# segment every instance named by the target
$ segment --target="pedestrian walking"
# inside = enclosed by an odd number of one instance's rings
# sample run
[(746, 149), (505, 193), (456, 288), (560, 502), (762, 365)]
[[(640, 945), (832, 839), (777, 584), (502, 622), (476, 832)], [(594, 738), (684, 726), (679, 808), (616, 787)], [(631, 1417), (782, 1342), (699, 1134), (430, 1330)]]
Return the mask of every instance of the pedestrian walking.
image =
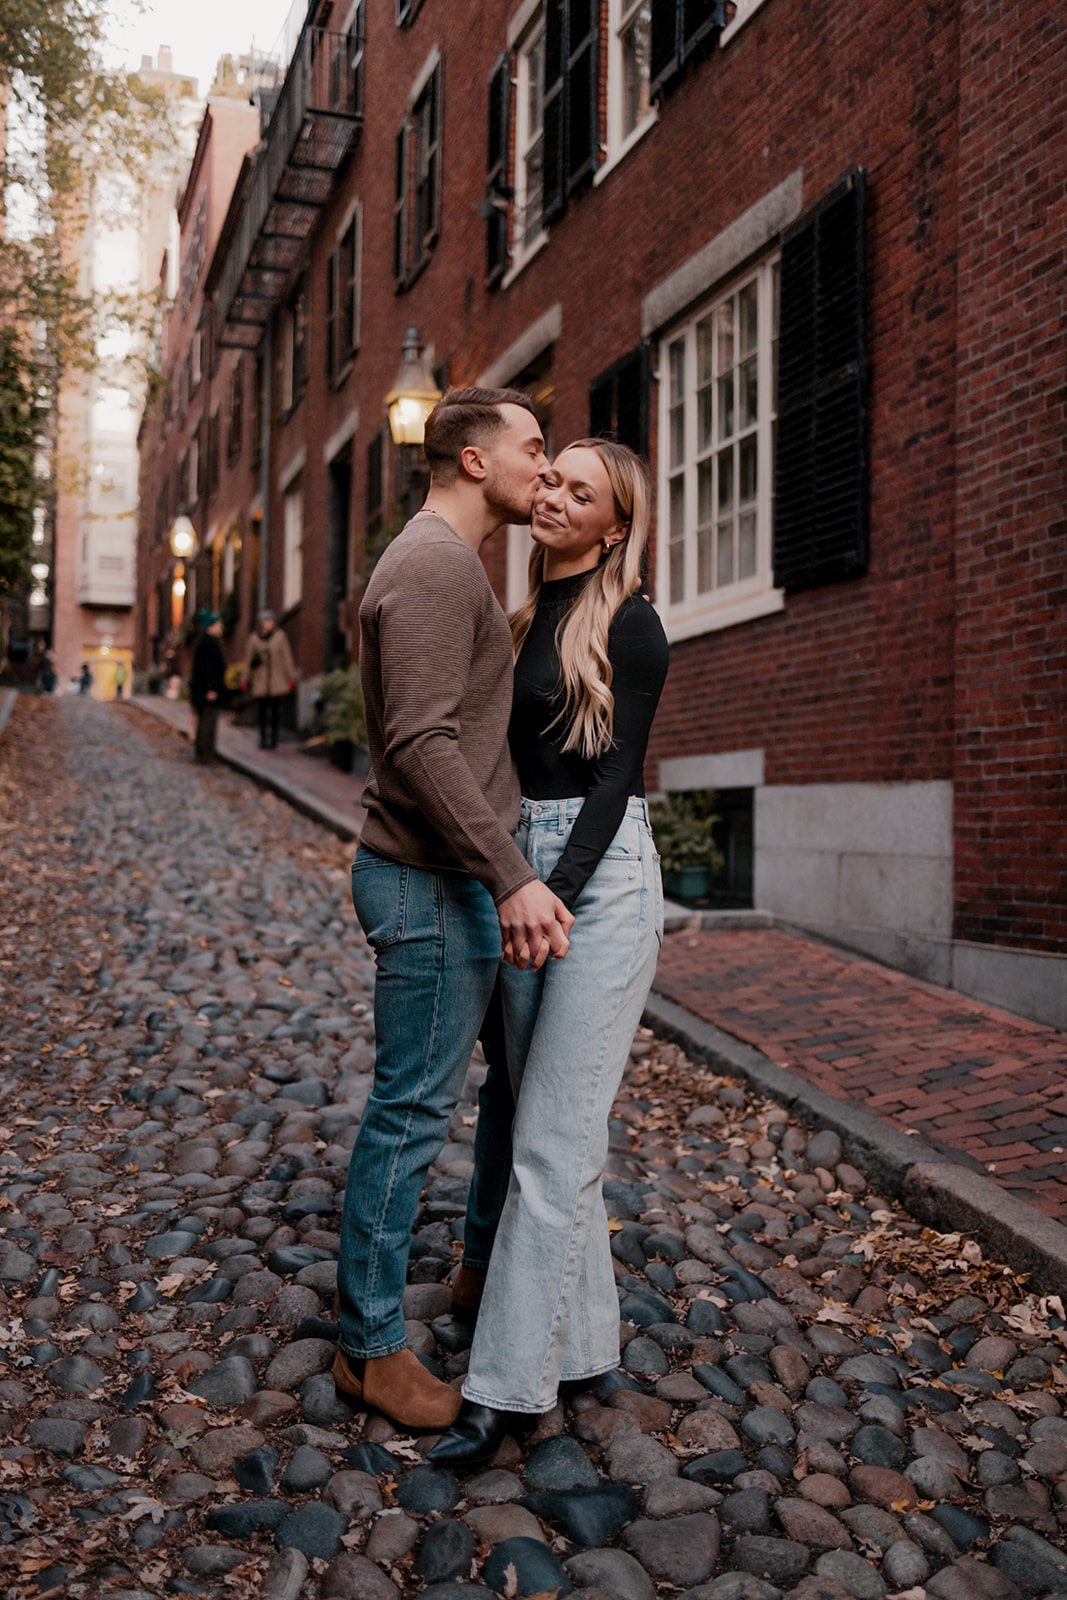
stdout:
[(45, 650), (41, 656), (38, 671), (38, 684), (43, 693), (50, 695), (55, 691), (58, 681), (54, 666), (54, 660), (53, 651)]
[(201, 612), (202, 631), (194, 652), (190, 684), (190, 700), (196, 713), (195, 758), (199, 764), (208, 764), (215, 760), (218, 717), (225, 699), (225, 661), (221, 644), (224, 623), (217, 612)]
[(278, 627), (273, 613), (267, 609), (259, 613), (256, 631), (250, 640), (249, 668), (251, 693), (257, 707), (260, 749), (277, 748), (281, 705), (285, 696), (295, 688), (295, 667), (290, 646), (283, 630)]
[(525, 396), (513, 391), (466, 389), (447, 393), (427, 420), (424, 446), (432, 477), (425, 505), (380, 558), (360, 608), (361, 672), (373, 773), (363, 794), (368, 815), (352, 870), (354, 908), (375, 956), (375, 1073), (348, 1171), (339, 1255), (340, 1343), (333, 1370), (338, 1389), (409, 1429), (439, 1431), (453, 1422), (461, 1402), (458, 1392), (429, 1373), (407, 1345), (402, 1304), (412, 1227), (427, 1171), (443, 1144), (498, 971), (502, 944), (521, 962), (566, 956), (571, 913), (538, 879), (511, 836), (520, 812), (518, 783), (507, 746), (512, 654), (509, 629), (477, 551), (501, 525), (529, 521), (545, 462), (543, 437)]
[(117, 699), (123, 699), (124, 689), (128, 679), (128, 671), (125, 663), (120, 660), (117, 662), (114, 670), (113, 679)]
[(652, 981), (663, 931), (663, 899), (659, 867), (644, 797), (643, 764), (651, 725), (666, 675), (669, 651), (660, 619), (639, 590), (651, 508), (648, 468), (623, 444), (584, 439), (562, 451), (534, 504), (530, 592), (510, 619), (517, 661), (509, 737), (523, 789), (521, 819), (516, 838), (532, 868), (575, 914), (568, 959), (537, 968), (505, 966), (501, 973), (504, 1047), (516, 1101), (510, 1186), (488, 1260), (483, 1239), (467, 1234), (462, 1272), (469, 1281), (485, 1274), (460, 1416), (427, 1455), (433, 1464), (468, 1468), (492, 1459), (508, 1432), (521, 1438), (556, 1401), (560, 1383), (582, 1384), (619, 1365), (618, 1304), (601, 1183), (608, 1150), (608, 1118)]
[(83, 695), (91, 691), (93, 679), (91, 670), (87, 662), (83, 664), (78, 681), (78, 692)]

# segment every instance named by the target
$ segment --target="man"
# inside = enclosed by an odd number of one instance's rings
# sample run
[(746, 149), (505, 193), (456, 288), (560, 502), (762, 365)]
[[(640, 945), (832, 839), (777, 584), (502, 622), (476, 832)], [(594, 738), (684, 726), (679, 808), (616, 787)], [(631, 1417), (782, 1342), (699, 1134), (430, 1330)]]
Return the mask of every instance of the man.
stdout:
[(194, 651), (190, 683), (190, 700), (196, 713), (195, 758), (198, 764), (209, 764), (215, 759), (218, 716), (225, 696), (225, 663), (221, 643), (223, 624), (219, 614), (205, 611), (201, 616), (203, 630)]
[(278, 628), (272, 611), (266, 610), (260, 612), (256, 631), (249, 642), (250, 692), (257, 705), (260, 749), (277, 748), (281, 704), (283, 698), (295, 687), (295, 667), (290, 647), (284, 631)]
[(515, 391), (466, 389), (449, 392), (427, 420), (424, 448), (432, 476), (426, 503), (380, 559), (361, 605), (361, 670), (373, 774), (363, 795), (369, 815), (352, 870), (356, 913), (376, 956), (374, 1087), (365, 1109), (348, 1174), (339, 1261), (341, 1333), (333, 1377), (341, 1390), (407, 1428), (440, 1431), (456, 1418), (461, 1396), (429, 1373), (406, 1346), (402, 1303), (411, 1232), (427, 1169), (442, 1147), (495, 980), (502, 946), (519, 965), (565, 956), (572, 915), (536, 877), (510, 835), (518, 819), (519, 791), (507, 744), (512, 668), (511, 634), (477, 553), (501, 524), (529, 522), (538, 483), (547, 469), (543, 437), (525, 396)]

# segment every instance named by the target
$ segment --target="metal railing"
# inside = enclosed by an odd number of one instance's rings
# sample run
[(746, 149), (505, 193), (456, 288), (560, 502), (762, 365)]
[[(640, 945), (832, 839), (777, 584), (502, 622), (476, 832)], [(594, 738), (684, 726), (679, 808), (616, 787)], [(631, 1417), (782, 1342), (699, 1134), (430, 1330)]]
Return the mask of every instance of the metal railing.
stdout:
[[(300, 38), (274, 107), (240, 219), (234, 232), (217, 290), (217, 324), (224, 342), (252, 342), (225, 338), (227, 323), (262, 328), (274, 296), (267, 289), (269, 282), (280, 293), (318, 210), (332, 192), (333, 176), (354, 147), (362, 121), (363, 83), (363, 45), (360, 36), (307, 28)], [(259, 281), (251, 285), (243, 283), (251, 268)]]

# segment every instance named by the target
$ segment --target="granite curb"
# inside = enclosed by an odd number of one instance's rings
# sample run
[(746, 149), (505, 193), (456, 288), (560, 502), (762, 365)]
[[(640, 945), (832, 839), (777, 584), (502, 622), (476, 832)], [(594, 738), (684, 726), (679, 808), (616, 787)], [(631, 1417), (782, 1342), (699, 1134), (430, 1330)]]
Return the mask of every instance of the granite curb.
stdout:
[(18, 699), (18, 692), (15, 688), (0, 692), (0, 736), (2, 736), (8, 720)]
[[(220, 744), (215, 750), (219, 760), (275, 794), (311, 820), (321, 824), (342, 840), (353, 841), (359, 838), (359, 828), (346, 816), (311, 791), (296, 784), (247, 756), (223, 749)], [(133, 709), (153, 718), (190, 743), (190, 733), (161, 712), (141, 701), (128, 701)]]
[(878, 1190), (900, 1201), (917, 1220), (941, 1232), (958, 1231), (975, 1237), (987, 1252), (1009, 1262), (1015, 1270), (1029, 1274), (1033, 1288), (1046, 1293), (1067, 1293), (1067, 1228), (1009, 1194), (994, 1181), (968, 1168), (965, 1153), (948, 1151), (892, 1127), (861, 1106), (831, 1096), (775, 1064), (760, 1052), (653, 990), (642, 1021), (658, 1035), (679, 1043), (690, 1057), (743, 1080), (778, 1103), (806, 1124), (829, 1128), (838, 1133), (847, 1159), (867, 1176)]

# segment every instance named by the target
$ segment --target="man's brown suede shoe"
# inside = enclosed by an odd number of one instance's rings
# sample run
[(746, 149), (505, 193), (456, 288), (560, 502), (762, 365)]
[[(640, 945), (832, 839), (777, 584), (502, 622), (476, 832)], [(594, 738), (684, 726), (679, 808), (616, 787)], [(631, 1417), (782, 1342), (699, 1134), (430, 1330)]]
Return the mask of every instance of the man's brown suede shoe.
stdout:
[(450, 1426), (458, 1414), (462, 1399), (458, 1390), (435, 1378), (424, 1368), (410, 1349), (405, 1348), (391, 1355), (366, 1360), (363, 1381), (356, 1378), (343, 1351), (337, 1350), (332, 1371), (336, 1387), (347, 1397), (360, 1404), (376, 1410), (401, 1426), (415, 1431), (439, 1432)]
[(352, 1372), (347, 1354), (338, 1347), (332, 1367), (332, 1375), (337, 1389), (350, 1399), (359, 1402), (363, 1402), (363, 1382)]
[(456, 1321), (469, 1326), (476, 1322), (487, 1276), (486, 1271), (465, 1266), (461, 1264), (452, 1285), (451, 1314)]

